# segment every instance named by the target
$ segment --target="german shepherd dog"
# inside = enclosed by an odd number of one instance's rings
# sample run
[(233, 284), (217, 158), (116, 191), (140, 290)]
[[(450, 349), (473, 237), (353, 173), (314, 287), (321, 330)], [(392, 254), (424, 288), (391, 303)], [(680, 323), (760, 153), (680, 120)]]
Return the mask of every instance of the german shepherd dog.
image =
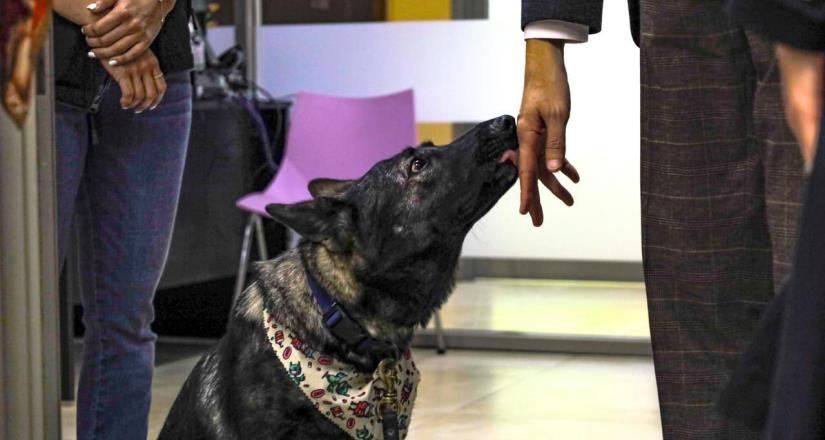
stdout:
[[(200, 359), (183, 386), (160, 433), (160, 440), (214, 439), (219, 440), (276, 439), (295, 440), (343, 439), (352, 438), (316, 409), (276, 357), (264, 327), (264, 310), (308, 345), (352, 367), (354, 371), (371, 374), (385, 358), (396, 359), (407, 354), (416, 326), (424, 326), (450, 295), (465, 235), (517, 180), (517, 143), (514, 118), (503, 116), (480, 124), (447, 146), (426, 143), (379, 162), (360, 179), (348, 181), (317, 179), (308, 186), (314, 199), (291, 205), (268, 205), (268, 214), (304, 237), (296, 249), (289, 250), (274, 259), (256, 264), (254, 281), (235, 302), (226, 335)], [(313, 296), (311, 282), (319, 284), (371, 338), (384, 342), (358, 351), (327, 328), (319, 303)]]

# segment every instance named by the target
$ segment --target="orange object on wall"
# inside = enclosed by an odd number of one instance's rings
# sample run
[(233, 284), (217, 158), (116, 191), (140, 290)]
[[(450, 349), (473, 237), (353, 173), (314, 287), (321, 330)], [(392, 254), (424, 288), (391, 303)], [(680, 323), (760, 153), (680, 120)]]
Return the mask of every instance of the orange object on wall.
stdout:
[(452, 17), (452, 0), (387, 0), (386, 6), (387, 20), (392, 21), (419, 20), (450, 20)]
[(51, 0), (0, 0), (0, 88), (2, 105), (18, 126), (22, 126), (28, 113), (31, 103), (32, 80), (49, 23)]
[(444, 145), (448, 144), (454, 140), (454, 128), (452, 123), (417, 123), (417, 137), (419, 143), (427, 141), (430, 141), (437, 145)]

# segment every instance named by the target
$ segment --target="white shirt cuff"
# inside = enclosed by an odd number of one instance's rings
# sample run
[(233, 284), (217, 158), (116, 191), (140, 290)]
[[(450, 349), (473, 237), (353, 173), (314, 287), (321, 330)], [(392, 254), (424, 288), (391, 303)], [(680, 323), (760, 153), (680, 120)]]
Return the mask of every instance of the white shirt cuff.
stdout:
[(558, 20), (543, 20), (530, 23), (524, 29), (524, 39), (551, 39), (564, 40), (570, 43), (588, 42), (589, 27), (585, 25)]

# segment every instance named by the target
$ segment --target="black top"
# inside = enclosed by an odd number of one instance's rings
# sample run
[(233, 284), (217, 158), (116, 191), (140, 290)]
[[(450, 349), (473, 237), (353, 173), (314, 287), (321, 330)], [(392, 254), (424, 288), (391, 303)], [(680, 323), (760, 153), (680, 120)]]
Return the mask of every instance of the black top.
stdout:
[[(819, 439), (825, 437), (825, 318), (825, 260), (820, 256), (825, 245), (822, 223), (825, 218), (825, 136), (820, 135), (814, 169), (807, 183), (791, 273), (779, 294), (764, 313), (752, 340), (719, 400), (719, 410), (725, 415), (763, 431), (764, 438), (789, 439)], [(732, 16), (747, 28), (762, 34), (771, 40), (782, 42), (801, 49), (825, 51), (825, 0), (732, 0), (729, 5)], [(819, 122), (825, 126), (825, 117)]]
[[(60, 102), (84, 109), (90, 109), (96, 96), (107, 81), (108, 75), (98, 60), (88, 58), (87, 54), (90, 49), (86, 43), (79, 26), (54, 13), (54, 40), (56, 99)], [(169, 74), (188, 70), (193, 67), (193, 58), (191, 50), (188, 24), (191, 13), (191, 0), (178, 0), (174, 8), (167, 16), (160, 32), (150, 48), (158, 59), (162, 73)]]
[(729, 11), (734, 18), (746, 27), (765, 36), (770, 40), (782, 42), (798, 48), (816, 51), (825, 51), (825, 0), (734, 0), (729, 3)]
[[(551, 19), (581, 24), (588, 26), (590, 34), (598, 33), (601, 29), (603, 0), (522, 0), (522, 30), (528, 24), (532, 22)], [(639, 45), (639, 0), (628, 0), (628, 6), (630, 14), (631, 33), (635, 43)]]
[(825, 439), (825, 261), (822, 257), (822, 251), (825, 247), (825, 230), (822, 226), (825, 215), (825, 136), (820, 136), (813, 171), (806, 185), (796, 247), (791, 272), (780, 293), (764, 313), (752, 340), (719, 400), (719, 408), (723, 415), (742, 421), (755, 429), (763, 430), (763, 438), (789, 440)]

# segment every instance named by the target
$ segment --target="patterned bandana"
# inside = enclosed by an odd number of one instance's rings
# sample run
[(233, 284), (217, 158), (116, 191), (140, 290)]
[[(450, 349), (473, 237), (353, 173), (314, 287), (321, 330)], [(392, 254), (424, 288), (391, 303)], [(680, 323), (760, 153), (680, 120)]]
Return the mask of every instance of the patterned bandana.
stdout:
[[(383, 440), (383, 429), (377, 413), (378, 404), (386, 389), (377, 372), (370, 374), (359, 373), (351, 366), (316, 351), (308, 346), (288, 329), (275, 322), (270, 313), (264, 309), (264, 325), (271, 345), (281, 364), (291, 379), (303, 392), (317, 410), (356, 440)], [(396, 364), (397, 373), (395, 385), (399, 405), (398, 416), (398, 425), (401, 439), (406, 438), (420, 376), (408, 349)]]

